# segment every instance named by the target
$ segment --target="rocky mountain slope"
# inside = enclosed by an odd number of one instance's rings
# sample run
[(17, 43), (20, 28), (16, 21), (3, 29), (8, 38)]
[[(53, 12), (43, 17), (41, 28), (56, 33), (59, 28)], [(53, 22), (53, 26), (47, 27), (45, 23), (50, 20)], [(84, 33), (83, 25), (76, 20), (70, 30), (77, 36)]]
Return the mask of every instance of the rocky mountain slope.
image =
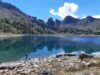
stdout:
[(9, 3), (6, 3), (0, 0), (0, 33), (7, 33), (22, 34), (56, 34), (60, 33), (69, 34), (73, 34), (77, 35), (84, 34), (84, 35), (93, 34), (99, 35), (100, 33), (100, 19), (97, 19), (90, 16), (85, 17), (87, 18), (81, 19), (74, 18), (71, 16), (66, 16), (64, 20), (61, 21), (56, 19), (57, 20), (53, 20), (53, 18), (49, 18), (47, 22), (42, 21), (44, 20), (38, 19), (35, 17), (30, 16), (26, 14), (19, 9), (13, 5)]
[(43, 33), (45, 30), (42, 25), (44, 24), (44, 21), (36, 18), (37, 17), (32, 17), (26, 14), (13, 5), (8, 3), (3, 2), (0, 0), (0, 33), (19, 33), (24, 34), (31, 33), (29, 34), (33, 33), (31, 34), (38, 33)]

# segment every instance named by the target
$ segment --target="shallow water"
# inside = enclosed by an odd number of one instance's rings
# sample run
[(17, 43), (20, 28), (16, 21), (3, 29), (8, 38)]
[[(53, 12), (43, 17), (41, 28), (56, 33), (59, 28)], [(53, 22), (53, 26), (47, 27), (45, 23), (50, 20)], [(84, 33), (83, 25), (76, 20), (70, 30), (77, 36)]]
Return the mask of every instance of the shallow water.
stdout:
[(32, 35), (34, 36), (29, 36), (15, 37), (11, 37), (2, 39), (1, 37), (0, 42), (0, 62), (14, 61), (19, 60), (25, 60), (26, 56), (26, 53), (28, 58), (28, 59), (35, 58), (39, 58), (44, 57), (51, 56), (62, 53), (69, 53), (74, 52), (74, 53), (78, 51), (79, 53), (79, 51), (83, 51), (90, 54), (90, 53), (94, 53), (95, 52), (100, 53), (99, 50), (100, 52), (100, 37), (98, 36), (45, 36), (39, 35), (41, 36)]

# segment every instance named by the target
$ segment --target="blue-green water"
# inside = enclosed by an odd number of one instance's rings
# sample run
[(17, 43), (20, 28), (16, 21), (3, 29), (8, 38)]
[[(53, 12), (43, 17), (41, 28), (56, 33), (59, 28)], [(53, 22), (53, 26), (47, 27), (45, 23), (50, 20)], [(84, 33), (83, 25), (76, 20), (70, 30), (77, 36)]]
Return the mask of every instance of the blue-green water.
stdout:
[(28, 58), (36, 58), (51, 56), (57, 54), (66, 52), (69, 53), (76, 51), (80, 51), (81, 50), (86, 52), (87, 53), (99, 52), (100, 50), (100, 37), (98, 36), (41, 36), (43, 35), (39, 36), (37, 36), (33, 35), (35, 36), (31, 36), (15, 37), (6, 38), (4, 39), (0, 38), (0, 62), (12, 61), (21, 60), (25, 59), (25, 55), (28, 54)]

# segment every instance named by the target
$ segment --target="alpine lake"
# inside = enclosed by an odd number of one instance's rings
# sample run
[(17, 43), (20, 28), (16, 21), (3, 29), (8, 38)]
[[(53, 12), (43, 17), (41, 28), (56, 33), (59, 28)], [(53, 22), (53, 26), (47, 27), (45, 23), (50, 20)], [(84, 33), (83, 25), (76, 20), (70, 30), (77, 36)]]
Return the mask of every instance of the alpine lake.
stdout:
[(7, 62), (12, 61), (25, 60), (26, 56), (27, 53), (28, 60), (29, 59), (36, 58), (40, 58), (56, 55), (62, 53), (77, 53), (77, 54), (81, 51), (85, 52), (89, 54), (94, 53), (99, 53), (100, 49), (100, 36), (59, 36), (61, 35), (57, 36), (41, 35), (28, 35), (30, 36), (26, 35), (28, 36), (12, 37), (0, 38), (0, 62)]

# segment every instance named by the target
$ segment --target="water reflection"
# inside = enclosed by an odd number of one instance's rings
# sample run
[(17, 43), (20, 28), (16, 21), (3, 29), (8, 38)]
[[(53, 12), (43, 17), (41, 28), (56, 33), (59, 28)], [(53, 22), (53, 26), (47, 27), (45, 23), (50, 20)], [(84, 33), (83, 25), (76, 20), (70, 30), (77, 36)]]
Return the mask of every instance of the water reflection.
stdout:
[(18, 37), (14, 38), (16, 37), (10, 38), (0, 39), (0, 62), (11, 61), (22, 59), (25, 59), (25, 55), (28, 54), (29, 56), (29, 58), (42, 57), (49, 56), (63, 52), (71, 52), (79, 50), (82, 50), (86, 52), (87, 53), (91, 53), (96, 51), (100, 51), (100, 38), (98, 37), (84, 37), (86, 36), (82, 37), (67, 37), (59, 36), (61, 37), (53, 36), (26, 36), (22, 37)]

